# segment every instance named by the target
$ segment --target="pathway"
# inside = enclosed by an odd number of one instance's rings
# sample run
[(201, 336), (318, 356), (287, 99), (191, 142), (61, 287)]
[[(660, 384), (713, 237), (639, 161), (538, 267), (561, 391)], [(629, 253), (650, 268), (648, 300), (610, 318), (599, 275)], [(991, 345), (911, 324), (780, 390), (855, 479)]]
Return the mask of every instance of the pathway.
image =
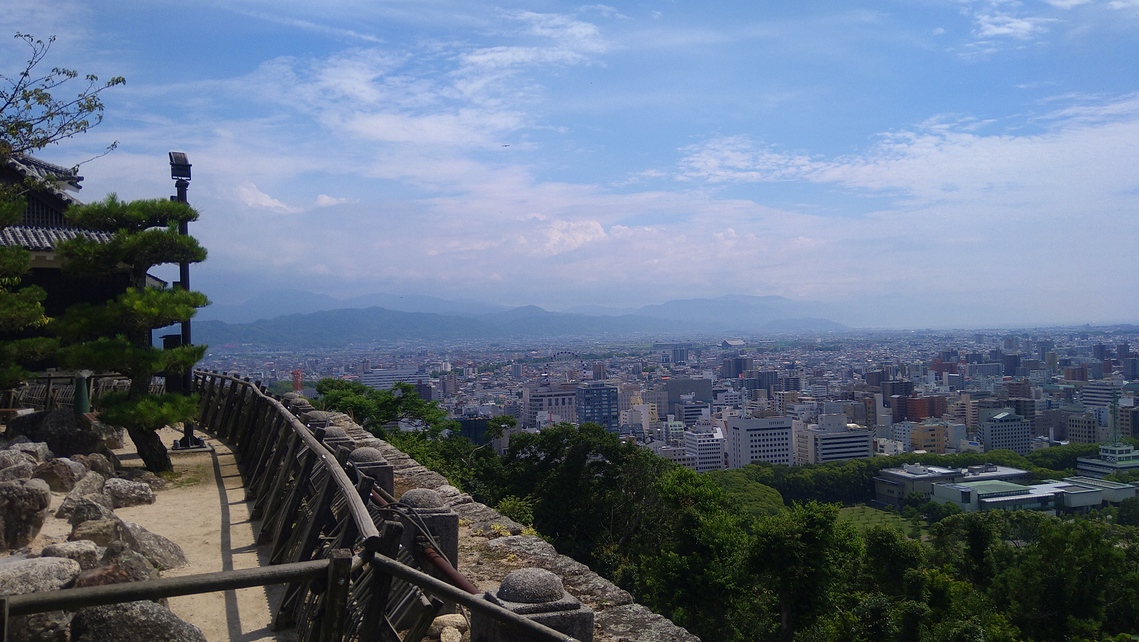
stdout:
[[(189, 561), (186, 566), (164, 572), (162, 576), (171, 577), (268, 565), (267, 551), (258, 549), (255, 542), (255, 529), (260, 524), (249, 522), (251, 504), (244, 501), (245, 492), (233, 453), (219, 439), (205, 436), (215, 453), (171, 454), (177, 478), (158, 494), (156, 504), (117, 509), (115, 514), (179, 543)], [(270, 602), (275, 603), (283, 587), (256, 587), (239, 590), (170, 598), (169, 607), (180, 617), (198, 626), (210, 642), (251, 642), (263, 640), (294, 641), (291, 629), (276, 633), (269, 628), (271, 620)], [(142, 465), (128, 440), (127, 449), (118, 453), (125, 466)], [(182, 435), (167, 428), (160, 432), (163, 442), (169, 444)]]

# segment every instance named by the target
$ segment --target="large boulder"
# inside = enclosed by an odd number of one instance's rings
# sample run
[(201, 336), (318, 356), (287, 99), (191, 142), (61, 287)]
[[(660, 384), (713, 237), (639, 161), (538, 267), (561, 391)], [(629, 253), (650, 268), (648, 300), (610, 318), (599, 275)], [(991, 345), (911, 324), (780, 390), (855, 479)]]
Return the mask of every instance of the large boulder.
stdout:
[(80, 564), (74, 560), (58, 557), (42, 557), (33, 559), (23, 560), (0, 565), (0, 596), (14, 595), (57, 590), (70, 586), (81, 570)]
[[(26, 480), (31, 478), (35, 468), (34, 464), (26, 462), (22, 462), (5, 468), (0, 468), (0, 481)], [(1, 452), (13, 452), (11, 451), (0, 451)]]
[(105, 482), (103, 492), (111, 501), (113, 508), (119, 508), (154, 503), (155, 497), (150, 485), (146, 483), (129, 481), (124, 479), (112, 478)]
[(68, 536), (68, 541), (90, 540), (101, 546), (108, 546), (116, 542), (122, 542), (133, 548), (137, 544), (123, 522), (116, 517), (106, 519), (88, 520), (76, 525)]
[[(0, 595), (11, 595), (58, 590), (69, 587), (80, 572), (80, 564), (73, 560), (60, 557), (44, 557), (0, 565)], [(8, 642), (67, 642), (70, 614), (56, 611), (11, 618), (8, 622)]]
[(180, 567), (187, 563), (187, 558), (179, 545), (163, 536), (151, 532), (139, 525), (128, 521), (123, 522), (135, 541), (135, 549), (156, 567), (163, 570)]
[(73, 614), (65, 611), (53, 611), (10, 618), (7, 642), (69, 642), (70, 638), (69, 627)]
[(71, 623), (71, 642), (106, 642), (112, 640), (118, 642), (206, 642), (206, 638), (198, 628), (177, 617), (168, 609), (153, 602), (141, 601), (85, 608), (77, 612)]
[(0, 551), (23, 547), (34, 539), (44, 524), (51, 501), (51, 491), (47, 483), (37, 478), (25, 481), (12, 481), (0, 482)]
[(117, 519), (111, 507), (109, 499), (100, 493), (86, 495), (78, 498), (71, 509), (68, 518), (68, 522), (73, 528), (87, 521), (98, 520)]
[(78, 540), (76, 541), (62, 542), (51, 544), (43, 548), (41, 552), (41, 558), (51, 557), (66, 558), (78, 562), (84, 571), (98, 566), (100, 560), (99, 547), (91, 540)]
[(98, 586), (153, 579), (158, 578), (158, 571), (144, 556), (133, 550), (123, 542), (115, 542), (108, 546), (100, 562), (100, 566), (81, 572), (74, 582), (76, 587)]
[(104, 454), (98, 453), (93, 453), (89, 455), (73, 455), (72, 459), (85, 465), (88, 470), (100, 473), (105, 478), (110, 478), (115, 476), (115, 468), (111, 461)]
[(91, 496), (96, 496), (101, 499), (105, 499), (102, 493), (105, 481), (104, 476), (97, 472), (91, 470), (76, 483), (60, 505), (55, 514), (56, 518), (66, 518), (72, 515), (81, 498)]
[(0, 469), (5, 469), (9, 467), (21, 464), (29, 464), (34, 465), (38, 462), (33, 456), (18, 449), (5, 449), (0, 451)]
[(88, 428), (84, 422), (79, 421), (71, 409), (56, 409), (15, 417), (10, 420), (7, 430), (8, 436), (24, 435), (33, 441), (45, 442), (57, 456), (67, 457), (76, 454), (88, 454), (94, 452), (102, 452), (105, 448), (101, 434)]
[(74, 487), (77, 481), (85, 474), (85, 470), (77, 475), (77, 467), (82, 468), (79, 464), (72, 466), (73, 462), (65, 458), (56, 458), (37, 464), (31, 477), (44, 480), (49, 486), (53, 492), (70, 492)]
[(46, 461), (55, 456), (47, 443), (41, 442), (34, 442), (30, 441), (15, 441), (8, 448), (22, 452), (30, 456), (38, 463)]

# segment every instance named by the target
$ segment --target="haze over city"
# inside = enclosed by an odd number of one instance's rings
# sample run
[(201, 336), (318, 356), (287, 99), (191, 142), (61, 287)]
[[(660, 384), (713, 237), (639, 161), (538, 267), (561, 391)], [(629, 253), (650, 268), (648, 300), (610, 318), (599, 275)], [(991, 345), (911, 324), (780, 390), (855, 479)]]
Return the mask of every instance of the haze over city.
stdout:
[[(188, 198), (202, 216), (191, 228), (211, 256), (194, 270), (193, 284), (220, 305), (239, 304), (265, 290), (299, 289), (343, 299), (380, 292), (562, 310), (591, 305), (626, 309), (673, 300), (728, 295), (774, 295), (843, 309), (836, 321), (858, 327), (956, 327), (1137, 322), (1139, 307), (1129, 289), (1139, 201), (1139, 2), (1086, 0), (765, 4), (396, 2), (85, 2), (7, 0), (0, 31), (58, 37), (46, 62), (105, 77), (124, 75), (128, 84), (105, 93), (105, 121), (85, 135), (38, 154), (67, 167), (92, 157), (117, 140), (119, 148), (82, 166), (84, 202), (114, 191), (124, 198), (164, 198), (172, 192), (165, 152), (184, 150), (195, 167)], [(27, 57), (21, 41), (0, 39), (0, 55), (12, 62)]]

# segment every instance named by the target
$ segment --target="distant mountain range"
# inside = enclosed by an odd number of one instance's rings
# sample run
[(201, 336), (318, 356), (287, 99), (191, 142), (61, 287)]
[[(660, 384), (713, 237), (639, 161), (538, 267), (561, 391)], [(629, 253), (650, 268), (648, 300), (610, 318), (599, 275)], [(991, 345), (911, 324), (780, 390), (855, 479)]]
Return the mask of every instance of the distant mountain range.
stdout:
[[(195, 340), (215, 346), (247, 344), (270, 347), (288, 346), (334, 348), (351, 344), (413, 340), (435, 341), (452, 340), (499, 339), (657, 337), (698, 333), (731, 335), (763, 333), (834, 332), (849, 329), (843, 325), (819, 316), (826, 310), (820, 304), (797, 302), (781, 297), (726, 296), (713, 299), (675, 300), (630, 311), (550, 312), (534, 305), (510, 309), (476, 302), (452, 301), (424, 296), (403, 296), (380, 294), (343, 301), (309, 292), (270, 292), (240, 306), (212, 306), (201, 312), (194, 325)], [(386, 305), (361, 305), (372, 301), (384, 301)], [(319, 309), (332, 304), (338, 308)]]
[(247, 323), (289, 315), (344, 309), (381, 307), (392, 311), (415, 312), (469, 316), (506, 311), (509, 307), (468, 300), (447, 300), (429, 296), (378, 293), (340, 300), (327, 295), (300, 290), (267, 290), (241, 304), (213, 304), (201, 310), (195, 319), (201, 321), (216, 320), (228, 323)]

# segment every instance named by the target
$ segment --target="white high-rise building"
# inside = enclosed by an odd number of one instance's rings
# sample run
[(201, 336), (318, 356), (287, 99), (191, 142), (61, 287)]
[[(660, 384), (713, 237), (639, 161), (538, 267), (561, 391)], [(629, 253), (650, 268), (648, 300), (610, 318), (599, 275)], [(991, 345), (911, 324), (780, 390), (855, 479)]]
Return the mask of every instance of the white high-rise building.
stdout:
[(755, 461), (762, 461), (776, 464), (793, 465), (793, 445), (792, 424), (793, 420), (789, 417), (755, 418), (735, 417), (728, 420), (727, 436), (729, 468), (739, 468)]
[(417, 369), (373, 369), (360, 375), (359, 381), (365, 385), (375, 389), (390, 390), (397, 382), (401, 382), (414, 384), (421, 381), (426, 381), (430, 379), (429, 375)]
[(1027, 455), (1031, 450), (1031, 443), (1032, 431), (1031, 422), (1024, 418), (1011, 412), (1004, 410), (987, 419), (980, 422), (981, 439), (985, 452), (1000, 449), (1007, 449), (1022, 455)]
[(795, 461), (796, 465), (813, 464), (872, 457), (874, 453), (873, 432), (857, 426), (848, 425), (845, 414), (821, 414), (818, 423), (805, 426), (795, 431)]
[(695, 458), (695, 472), (705, 472), (711, 470), (720, 470), (725, 468), (725, 451), (726, 441), (722, 429), (719, 425), (705, 425), (696, 425), (695, 430), (685, 430), (683, 434), (683, 442), (686, 455)]

